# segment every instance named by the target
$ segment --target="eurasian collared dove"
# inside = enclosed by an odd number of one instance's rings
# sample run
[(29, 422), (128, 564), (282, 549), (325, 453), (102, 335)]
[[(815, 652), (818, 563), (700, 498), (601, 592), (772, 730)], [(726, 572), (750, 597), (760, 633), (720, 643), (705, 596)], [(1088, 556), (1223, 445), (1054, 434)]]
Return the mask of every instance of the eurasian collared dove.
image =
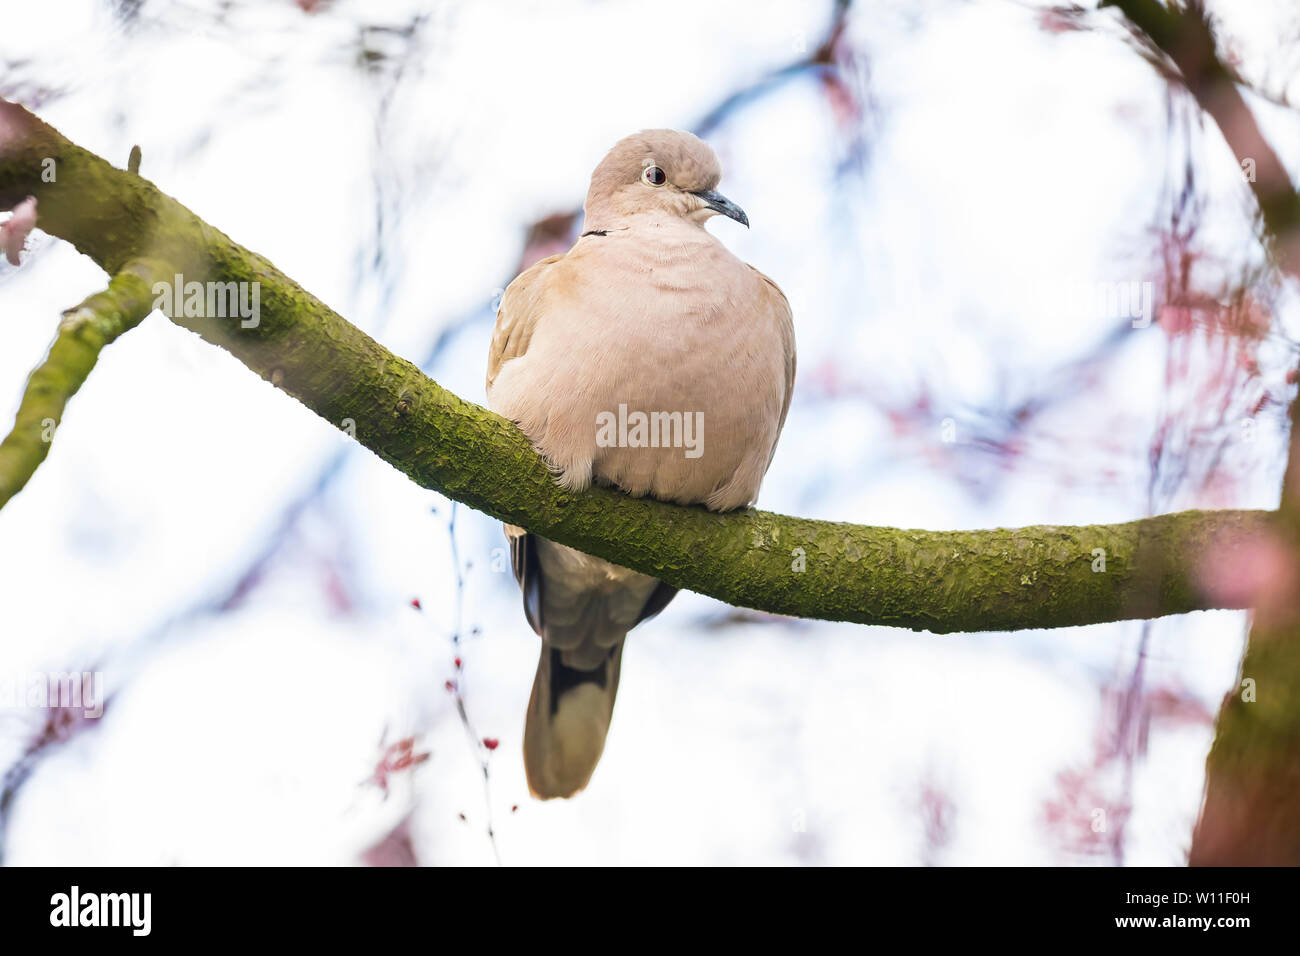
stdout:
[[(490, 346), (486, 389), (490, 407), (518, 424), (567, 489), (584, 489), (592, 480), (641, 496), (724, 511), (754, 502), (789, 408), (796, 371), (792, 311), (776, 283), (733, 256), (703, 225), (716, 213), (749, 225), (744, 212), (716, 191), (721, 167), (711, 148), (693, 134), (651, 129), (619, 141), (595, 169), (585, 205), (585, 232), (567, 253), (543, 259), (513, 280), (502, 298)], [(526, 617), (543, 641), (523, 736), (525, 767), (530, 790), (538, 798), (569, 797), (585, 787), (602, 753), (612, 714), (626, 632), (661, 610), (677, 591), (662, 582), (506, 525), (515, 575), (522, 587)]]

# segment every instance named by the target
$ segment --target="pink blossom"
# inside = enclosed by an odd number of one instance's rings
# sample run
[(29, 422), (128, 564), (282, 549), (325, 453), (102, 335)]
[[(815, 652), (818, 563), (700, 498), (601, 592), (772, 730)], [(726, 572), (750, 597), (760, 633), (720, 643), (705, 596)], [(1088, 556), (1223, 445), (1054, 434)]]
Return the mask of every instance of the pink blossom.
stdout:
[(1192, 329), (1194, 322), (1192, 310), (1188, 306), (1174, 305), (1161, 306), (1158, 323), (1169, 335), (1176, 335), (1188, 332)]
[(1273, 534), (1260, 534), (1244, 540), (1213, 547), (1199, 565), (1198, 574), (1202, 589), (1222, 606), (1237, 607), (1254, 606), (1262, 616), (1280, 609), (1286, 604), (1296, 575), (1296, 565), (1290, 550)]
[(431, 757), (429, 752), (417, 753), (414, 748), (416, 738), (408, 737), (386, 747), (369, 781), (377, 786), (387, 797), (390, 776), (417, 766)]

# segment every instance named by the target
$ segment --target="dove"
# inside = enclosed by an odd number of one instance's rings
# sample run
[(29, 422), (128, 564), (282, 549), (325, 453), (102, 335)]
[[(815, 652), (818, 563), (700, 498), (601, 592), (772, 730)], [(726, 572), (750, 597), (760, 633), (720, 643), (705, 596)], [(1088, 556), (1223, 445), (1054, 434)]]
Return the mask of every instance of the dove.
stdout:
[[(667, 502), (700, 505), (720, 513), (754, 503), (790, 408), (796, 365), (792, 311), (776, 283), (732, 254), (704, 225), (718, 215), (749, 226), (745, 211), (717, 191), (722, 171), (713, 149), (691, 133), (664, 129), (642, 131), (618, 141), (594, 170), (585, 204), (583, 231), (569, 251), (539, 260), (510, 283), (501, 300), (490, 344), (486, 384), (489, 408), (518, 425), (565, 489), (580, 490), (594, 483)], [(523, 594), (525, 616), (542, 643), (525, 722), (524, 761), (529, 790), (538, 799), (570, 797), (586, 788), (602, 754), (610, 727), (626, 637), (631, 628), (664, 610), (677, 588), (507, 524), (513, 569)]]

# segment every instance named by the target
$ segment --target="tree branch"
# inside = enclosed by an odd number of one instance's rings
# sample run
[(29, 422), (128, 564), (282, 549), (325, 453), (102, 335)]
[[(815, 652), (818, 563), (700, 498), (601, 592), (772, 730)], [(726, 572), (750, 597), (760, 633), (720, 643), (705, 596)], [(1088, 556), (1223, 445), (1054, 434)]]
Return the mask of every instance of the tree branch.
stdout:
[[(339, 427), (422, 486), (567, 545), (735, 605), (783, 614), (948, 632), (1068, 626), (1179, 613), (1216, 606), (1197, 587), (1197, 562), (1212, 548), (1232, 550), (1262, 527), (1267, 515), (1258, 511), (1188, 512), (1115, 525), (938, 532), (862, 526), (747, 511), (723, 515), (634, 498), (600, 487), (577, 494), (564, 492), (514, 424), (450, 393), (333, 312), (260, 257), (242, 248), (152, 185), (86, 152), (17, 105), (0, 101), (0, 206), (33, 193), (39, 198), (42, 228), (68, 240), (111, 272), (147, 255), (158, 272), (183, 274), (186, 281), (260, 282), (260, 323), (243, 329), (239, 320), (174, 314), (172, 320), (231, 352), (255, 372)], [(39, 173), (44, 158), (57, 160), (57, 182), (43, 183)]]
[(1205, 798), (1189, 854), (1190, 865), (1235, 866), (1300, 866), (1300, 597), (1300, 428), (1293, 402), (1291, 444), (1280, 509), (1270, 522), (1275, 539), (1287, 555), (1286, 580), (1262, 603), (1252, 626), (1237, 682), (1223, 698), (1216, 725), (1215, 738), (1206, 762)]
[(68, 400), (77, 392), (94, 367), (103, 348), (137, 324), (152, 311), (155, 262), (137, 261), (129, 263), (111, 281), (107, 289), (90, 296), (77, 306), (64, 312), (54, 341), (44, 362), (31, 373), (12, 429), (0, 444), (0, 508), (21, 490), (46, 457)]
[(1201, 109), (1213, 119), (1240, 164), (1253, 163), (1255, 175), (1247, 181), (1257, 200), (1278, 266), (1292, 275), (1300, 278), (1300, 198), (1284, 165), (1263, 134), (1237, 86), (1236, 77), (1217, 54), (1215, 40), (1206, 12), (1199, 2), (1189, 3), (1185, 11), (1163, 6), (1156, 0), (1102, 0), (1101, 7), (1114, 6), (1122, 12), (1139, 41), (1149, 45), (1156, 55), (1167, 58)]

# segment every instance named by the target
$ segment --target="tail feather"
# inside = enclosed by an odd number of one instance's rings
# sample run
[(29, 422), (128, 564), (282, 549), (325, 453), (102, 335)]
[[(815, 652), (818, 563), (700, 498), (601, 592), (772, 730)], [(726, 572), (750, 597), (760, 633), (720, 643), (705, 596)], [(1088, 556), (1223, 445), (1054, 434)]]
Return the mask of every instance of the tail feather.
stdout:
[(530, 791), (539, 799), (570, 797), (585, 788), (602, 754), (611, 719), (619, 678), (623, 641), (619, 639), (593, 670), (582, 670), (565, 663), (563, 651), (547, 643), (543, 634), (543, 643), (529, 705), (524, 736), (524, 763)]
[(603, 751), (618, 687), (623, 645), (629, 630), (662, 610), (676, 592), (677, 588), (509, 526), (512, 566), (523, 591), (525, 611), (530, 624), (543, 641), (525, 726), (524, 751), (526, 775), (533, 795), (542, 799), (572, 796), (586, 786)]

